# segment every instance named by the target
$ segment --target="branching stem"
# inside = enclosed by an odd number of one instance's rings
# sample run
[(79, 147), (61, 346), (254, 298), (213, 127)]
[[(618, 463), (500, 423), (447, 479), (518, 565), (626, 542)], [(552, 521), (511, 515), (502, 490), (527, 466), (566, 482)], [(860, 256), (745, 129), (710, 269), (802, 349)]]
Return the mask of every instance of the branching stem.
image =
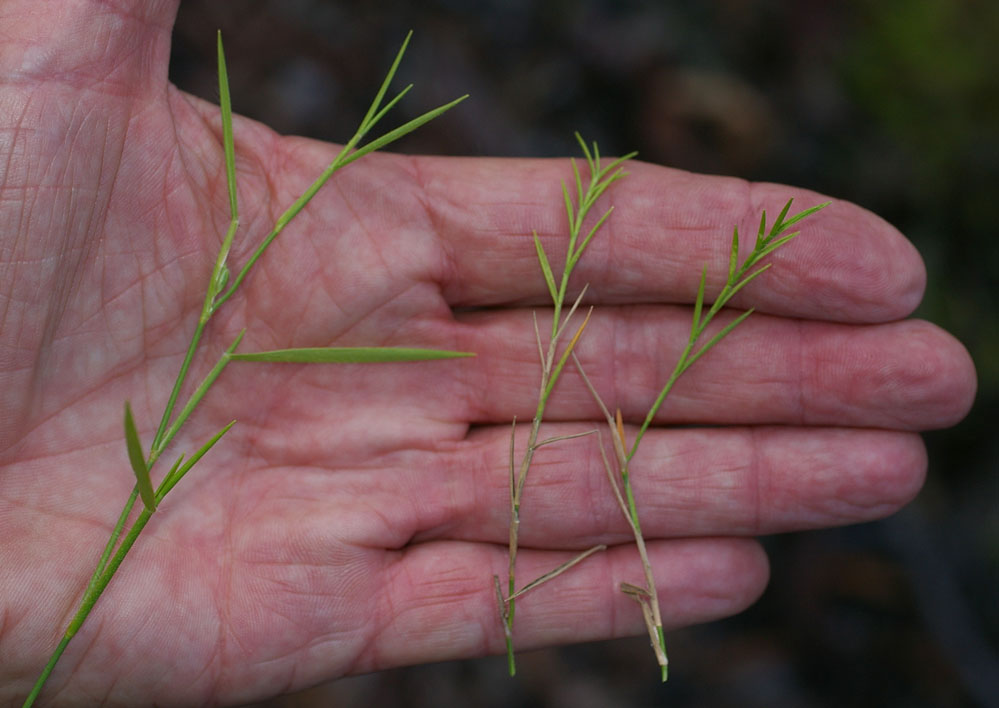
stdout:
[(826, 206), (822, 203), (785, 220), (792, 203), (789, 199), (769, 232), (766, 228), (766, 211), (762, 216), (755, 246), (742, 265), (738, 265), (739, 238), (738, 229), (734, 230), (731, 244), (728, 273), (725, 284), (707, 312), (703, 311), (706, 281), (706, 268), (702, 273), (693, 309), (693, 319), (690, 334), (673, 370), (645, 417), (631, 446), (627, 444), (621, 411), (612, 416), (574, 353), (573, 360), (583, 380), (605, 417), (615, 452), (616, 474), (600, 440), (600, 450), (605, 469), (616, 499), (632, 530), (644, 571), (645, 587), (622, 583), (622, 591), (635, 599), (641, 607), (652, 646), (661, 669), (662, 681), (668, 677), (668, 663), (660, 605), (652, 568), (641, 527), (636, 501), (631, 481), (630, 465), (644, 436), (677, 380), (701, 357), (728, 335), (752, 313), (752, 309), (742, 313), (724, 326), (698, 349), (698, 343), (714, 318), (737, 292), (769, 268), (769, 264), (756, 267), (762, 259), (797, 236), (797, 232), (786, 234), (790, 227)]
[[(230, 422), (185, 461), (183, 454), (174, 464), (153, 494), (149, 474), (158, 459), (175, 438), (230, 361), (243, 336), (242, 331), (224, 352), (178, 413), (174, 413), (207, 325), (220, 306), (234, 294), (271, 243), (333, 175), (348, 164), (395, 141), (458, 104), (465, 96), (434, 109), (359, 147), (361, 140), (412, 87), (407, 87), (384, 105), (383, 99), (400, 63), (412, 33), (406, 38), (374, 100), (356, 132), (314, 183), (285, 211), (230, 284), (227, 260), (239, 223), (231, 104), (225, 60), (220, 33), (218, 37), (218, 60), (220, 105), (230, 221), (212, 268), (199, 318), (163, 411), (147, 457), (143, 453), (130, 409), (126, 403), (125, 430), (130, 462), (137, 477), (137, 483), (122, 510), (97, 563), (77, 610), (23, 705), (27, 708), (33, 704), (65, 649), (87, 618), (161, 501), (205, 453), (231, 428), (235, 421)], [(243, 358), (253, 361), (393, 361), (426, 359), (462, 355), (432, 350), (400, 349), (385, 353), (375, 348), (359, 348), (349, 352), (342, 349), (291, 350), (257, 353)], [(125, 529), (141, 492), (145, 504), (126, 533)]]
[(590, 319), (592, 307), (565, 347), (559, 346), (587, 290), (585, 286), (573, 302), (567, 314), (563, 314), (571, 273), (592, 238), (611, 214), (612, 207), (600, 217), (581, 240), (582, 227), (591, 208), (608, 187), (624, 175), (621, 165), (635, 153), (624, 156), (602, 167), (598, 148), (594, 142), (592, 152), (577, 132), (576, 137), (581, 146), (589, 168), (589, 182), (585, 189), (576, 161), (571, 160), (576, 197), (575, 207), (566, 184), (562, 185), (569, 229), (564, 268), (557, 283), (548, 256), (536, 232), (533, 237), (538, 259), (553, 305), (551, 332), (546, 348), (543, 343), (535, 314), (534, 326), (541, 366), (538, 400), (523, 457), (515, 469), (515, 420), (511, 434), (509, 473), (510, 477), (510, 513), (507, 594), (504, 599), (498, 577), (494, 580), (506, 644), (509, 673), (515, 675), (513, 628), (517, 598), (569, 569), (604, 546), (594, 546), (553, 570), (528, 583), (518, 591), (516, 587), (516, 568), (523, 492), (535, 452), (540, 446), (586, 434), (560, 436), (539, 441), (540, 431), (546, 406), (564, 367), (569, 359)]

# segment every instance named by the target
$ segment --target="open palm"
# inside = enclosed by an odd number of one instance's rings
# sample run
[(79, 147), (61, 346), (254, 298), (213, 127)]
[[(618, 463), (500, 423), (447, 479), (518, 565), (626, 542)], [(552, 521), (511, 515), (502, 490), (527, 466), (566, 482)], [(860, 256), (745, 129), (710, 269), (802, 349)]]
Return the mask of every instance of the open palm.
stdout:
[[(408, 345), (478, 352), (476, 359), (382, 365), (231, 364), (163, 460), (194, 450), (231, 418), (239, 423), (165, 501), (53, 675), (44, 695), (49, 702), (176, 705), (245, 702), (348, 673), (503, 651), (492, 578), (507, 562), (509, 420), (533, 415), (539, 369), (531, 312), (547, 294), (529, 235), (534, 228), (556, 254), (566, 229), (558, 183), (570, 175), (567, 161), (462, 160), (371, 155), (338, 175), (282, 235), (211, 324), (192, 376), (196, 382), (243, 327), (242, 351), (298, 346)], [(168, 85), (166, 69), (175, 1), (65, 4), (20, 0), (0, 8), (0, 146), (0, 700), (11, 703), (24, 697), (69, 618), (132, 483), (121, 428), (122, 401), (130, 400), (144, 441), (150, 440), (195, 323), (228, 216), (218, 110)], [(704, 425), (652, 430), (634, 464), (636, 494), (669, 625), (676, 626), (736, 613), (762, 592), (768, 569), (754, 535), (881, 518), (909, 500), (921, 485), (926, 460), (917, 431), (958, 421), (974, 393), (974, 372), (961, 345), (927, 322), (901, 321), (920, 301), (924, 276), (918, 254), (892, 227), (856, 207), (837, 202), (805, 225), (803, 234), (737, 302), (761, 311), (687, 374), (661, 415), (662, 421)], [(602, 396), (632, 423), (641, 420), (684, 342), (701, 267), (723, 274), (728, 230), (795, 196), (802, 208), (822, 200), (801, 190), (697, 176), (636, 163), (607, 197), (618, 209), (576, 270), (597, 308), (578, 351)], [(643, 632), (639, 607), (616, 588), (642, 579), (639, 561), (602, 470), (596, 437), (584, 437), (539, 451), (523, 510), (519, 577), (531, 579), (597, 542), (612, 547), (519, 602), (516, 635), (519, 648)], [(239, 267), (283, 210), (337, 154), (334, 145), (277, 136), (262, 125), (237, 119), (235, 130), (242, 224), (230, 260)], [(600, 414), (577, 374), (568, 370), (548, 410), (549, 436), (592, 429)]]

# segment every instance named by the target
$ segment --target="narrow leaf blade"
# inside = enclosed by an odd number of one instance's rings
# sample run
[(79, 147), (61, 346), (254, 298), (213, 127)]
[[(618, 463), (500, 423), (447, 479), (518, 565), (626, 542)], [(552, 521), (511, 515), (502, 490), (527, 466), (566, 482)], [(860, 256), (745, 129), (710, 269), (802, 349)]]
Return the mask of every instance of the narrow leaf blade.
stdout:
[(417, 361), (457, 358), (475, 356), (475, 353), (428, 349), (395, 347), (329, 347), (325, 348), (297, 348), (245, 353), (233, 353), (231, 359), (238, 361), (284, 363), (371, 363)]
[(156, 501), (150, 478), (149, 472), (129, 403), (126, 401), (125, 406), (124, 421), (125, 437), (128, 456), (130, 464), (137, 480), (137, 487), (144, 506), (151, 512), (156, 510)]
[(367, 113), (361, 123), (361, 126), (358, 132), (358, 137), (362, 136), (373, 124), (372, 119), (378, 111), (382, 101), (398, 69), (413, 34), (412, 30), (410, 30), (404, 40), (384, 80), (370, 106)]
[[(577, 194), (577, 206), (580, 210), (583, 207), (584, 195), (581, 176), (578, 167), (576, 160), (574, 158), (570, 158), (570, 163), (573, 171)], [(570, 224), (574, 223), (571, 219)]]
[(729, 334), (753, 313), (755, 309), (750, 309), (740, 314), (738, 317), (728, 324), (706, 343), (702, 348), (689, 358), (685, 368), (686, 369), (693, 365), (698, 359), (706, 353)]
[(612, 213), (615, 207), (611, 206), (607, 210), (594, 225), (590, 230), (587, 235), (571, 257), (571, 265), (574, 267), (589, 243), (598, 230), (600, 229)]
[(413, 84), (409, 84), (402, 90), (379, 111), (371, 120), (368, 126), (369, 129), (378, 123), (413, 87)]
[(237, 421), (233, 420), (225, 426), (192, 455), (192, 457), (182, 464), (183, 456), (179, 459), (170, 472), (164, 479), (156, 493), (156, 498), (161, 501), (198, 461), (233, 427)]
[(768, 240), (772, 238), (785, 229), (785, 225), (784, 218), (785, 218), (792, 204), (793, 199), (789, 199), (785, 204), (775, 221)]
[(702, 267), (702, 273), (697, 292), (694, 306), (692, 327), (691, 330), (691, 336), (694, 337), (699, 331), (701, 327), (701, 316), (704, 300), (706, 284), (706, 278), (707, 266)]
[(739, 241), (738, 227), (736, 225), (733, 230), (733, 235), (731, 245), (730, 259), (729, 263), (728, 282), (729, 285), (734, 285), (736, 281), (736, 272), (738, 263)]
[(219, 30), (217, 37), (218, 73), (224, 151), (231, 218), (236, 219), (238, 214), (235, 170), (234, 147), (232, 120), (231, 100), (225, 59), (221, 34)]
[[(786, 221), (779, 222), (781, 227), (780, 233), (782, 233), (801, 221), (806, 218), (829, 206), (833, 202), (825, 202), (807, 209), (806, 209), (790, 218)], [(787, 206), (790, 207), (790, 201)]]
[(592, 547), (554, 569), (535, 579), (513, 594), (507, 599), (515, 599), (522, 596), (528, 592), (545, 583), (557, 577), (581, 562), (594, 553), (606, 550), (606, 546), (602, 544)]
[(556, 383), (565, 364), (581, 336), (589, 321), (592, 314), (593, 308), (591, 307), (583, 321), (570, 341), (555, 367), (549, 379), (548, 385), (544, 393), (546, 397), (550, 395)]
[(568, 220), (568, 225), (570, 233), (574, 232), (575, 228), (575, 217), (574, 208), (565, 182), (563, 180), (562, 185), (563, 198)]
[(558, 300), (558, 292), (551, 267), (545, 252), (536, 231), (533, 231), (533, 238), (537, 253), (537, 256), (547, 285), (551, 296), (554, 302)]
[(465, 100), (468, 96), (464, 95), (448, 103), (431, 110), (395, 129), (370, 142), (339, 161), (338, 167), (342, 168), (348, 164), (397, 140), (439, 116)]
[(575, 134), (577, 141), (580, 145), (583, 152), (588, 165), (592, 168), (593, 164), (593, 157), (591, 152), (585, 141), (577, 131)]

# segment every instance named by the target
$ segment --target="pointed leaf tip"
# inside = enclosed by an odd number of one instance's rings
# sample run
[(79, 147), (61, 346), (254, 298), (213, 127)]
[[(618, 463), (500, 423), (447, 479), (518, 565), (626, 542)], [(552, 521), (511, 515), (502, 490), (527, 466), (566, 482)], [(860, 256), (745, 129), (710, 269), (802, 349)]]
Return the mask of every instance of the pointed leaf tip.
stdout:
[(129, 403), (125, 402), (124, 424), (126, 444), (129, 461), (136, 478), (138, 491), (146, 508), (151, 512), (156, 510), (155, 494), (152, 487), (149, 472)]
[(329, 348), (301, 348), (232, 354), (231, 359), (239, 361), (281, 363), (370, 363), (422, 361), (476, 356), (474, 353), (414, 348), (394, 347), (331, 347)]

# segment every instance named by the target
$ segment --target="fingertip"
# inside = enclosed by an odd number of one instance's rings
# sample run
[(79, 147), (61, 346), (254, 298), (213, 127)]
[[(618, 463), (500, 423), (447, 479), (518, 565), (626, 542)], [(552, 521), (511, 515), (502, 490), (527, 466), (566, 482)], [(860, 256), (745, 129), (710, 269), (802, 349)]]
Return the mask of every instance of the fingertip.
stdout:
[(676, 627), (716, 620), (742, 612), (757, 601), (766, 589), (770, 575), (769, 560), (761, 544), (754, 539), (734, 538), (692, 539), (682, 543), (668, 542), (672, 555), (668, 562), (657, 564), (653, 561), (657, 584), (663, 594), (664, 612), (669, 618), (669, 623)]
[(932, 350), (936, 360), (935, 366), (939, 380), (950, 382), (949, 386), (938, 387), (936, 404), (938, 411), (937, 427), (946, 428), (957, 424), (968, 415), (976, 399), (978, 384), (975, 363), (970, 353), (963, 343), (935, 324), (927, 322), (923, 324), (935, 331), (938, 346)]
[[(895, 433), (884, 431), (881, 446), (882, 462), (875, 469), (871, 469), (872, 480), (867, 491), (874, 502), (868, 505), (871, 509), (877, 502), (882, 512), (873, 518), (881, 518), (889, 516), (913, 501), (925, 484), (928, 468), (928, 457), (925, 445), (920, 435), (912, 433)], [(861, 520), (870, 520), (870, 515)]]
[(898, 411), (919, 410), (921, 424), (916, 427), (921, 430), (943, 429), (957, 424), (968, 414), (974, 402), (977, 389), (977, 378), (974, 363), (968, 351), (960, 341), (935, 324), (920, 320), (910, 320), (898, 325), (909, 330), (904, 342), (904, 352), (900, 360), (905, 362), (904, 369), (900, 369), (895, 380), (894, 400)]
[(927, 275), (924, 260), (913, 244), (894, 226), (879, 216), (857, 205), (842, 200), (829, 205), (829, 223), (826, 227), (840, 247), (839, 258), (831, 262), (838, 268), (829, 268), (826, 278), (839, 278), (851, 286), (846, 294), (850, 298), (853, 308), (861, 312), (866, 321), (875, 322), (893, 321), (911, 315), (921, 302), (925, 291)]
[(894, 321), (909, 316), (922, 301), (926, 285), (926, 268), (920, 253), (900, 231), (884, 219), (862, 207), (844, 200), (831, 200), (821, 194), (780, 185), (754, 185), (752, 203), (757, 213), (765, 207), (768, 214), (794, 196), (791, 214), (828, 201), (829, 205), (799, 224), (801, 232), (795, 242), (775, 255), (774, 260), (780, 262), (787, 295), (793, 295), (795, 312), (820, 319), (845, 322), (874, 323)]
[(770, 575), (770, 567), (769, 558), (761, 543), (754, 539), (732, 539), (732, 566), (740, 582), (733, 584), (734, 594), (732, 601), (732, 613), (738, 613), (747, 609), (758, 601), (765, 591), (769, 583)]

